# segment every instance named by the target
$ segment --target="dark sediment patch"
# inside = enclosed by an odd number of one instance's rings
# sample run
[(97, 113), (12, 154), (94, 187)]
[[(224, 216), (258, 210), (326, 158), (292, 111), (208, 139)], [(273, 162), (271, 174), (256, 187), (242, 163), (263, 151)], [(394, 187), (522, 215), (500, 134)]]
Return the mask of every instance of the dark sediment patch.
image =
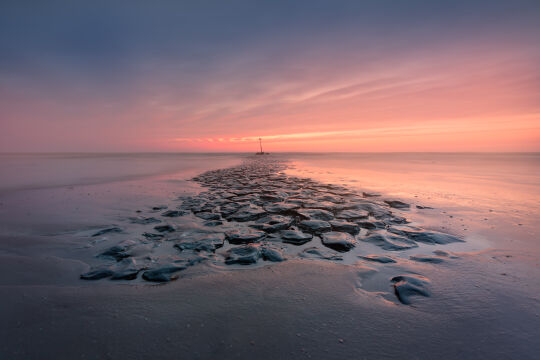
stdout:
[(168, 225), (159, 225), (154, 227), (155, 230), (162, 233), (168, 233), (176, 231), (174, 230), (176, 229), (172, 226), (167, 224)]
[(121, 228), (117, 227), (111, 227), (99, 231), (93, 234), (92, 237), (95, 237), (107, 234), (116, 233), (122, 233), (123, 231)]
[(340, 252), (346, 252), (350, 250), (355, 246), (356, 242), (354, 237), (347, 233), (341, 232), (329, 232), (321, 235), (321, 239), (323, 244), (328, 247)]
[(80, 278), (86, 280), (97, 280), (109, 277), (113, 275), (113, 271), (109, 269), (97, 269), (80, 275)]
[(141, 235), (150, 240), (160, 240), (164, 238), (164, 235), (160, 234), (157, 234), (149, 233), (146, 232)]
[(207, 211), (203, 211), (195, 213), (195, 217), (196, 216), (204, 220), (209, 220), (207, 221), (214, 220), (218, 220), (221, 218), (220, 214), (215, 213)]
[(300, 222), (299, 222), (298, 226), (303, 230), (309, 232), (317, 234), (324, 232), (327, 232), (332, 230), (332, 226), (328, 222), (321, 220), (304, 220)]
[(153, 217), (131, 217), (130, 220), (131, 223), (136, 224), (146, 225), (149, 224), (161, 223), (162, 221)]
[(201, 234), (198, 236), (193, 236), (188, 239), (175, 244), (174, 246), (181, 251), (186, 250), (191, 250), (199, 252), (202, 251), (211, 252), (215, 252), (216, 249), (221, 248), (224, 244), (225, 235), (222, 233), (213, 233), (209, 234)]
[(258, 242), (266, 236), (265, 232), (253, 229), (247, 228), (243, 228), (232, 230), (226, 233), (226, 237), (229, 243), (234, 244), (244, 244)]
[(176, 210), (169, 210), (161, 214), (161, 216), (166, 217), (177, 217), (185, 215), (185, 213), (184, 211)]
[(123, 246), (114, 246), (97, 255), (100, 257), (107, 258), (115, 259), (113, 260), (119, 261), (125, 258), (129, 257), (129, 255), (127, 252), (127, 248)]
[(255, 220), (264, 216), (267, 215), (266, 211), (259, 207), (254, 205), (248, 205), (248, 206), (241, 208), (236, 212), (226, 219), (238, 222), (243, 222)]
[(312, 240), (313, 236), (313, 235), (306, 233), (303, 232), (299, 230), (290, 229), (288, 230), (283, 230), (279, 233), (281, 237), (283, 242), (295, 245), (301, 245), (306, 243)]
[(367, 255), (363, 256), (358, 256), (361, 258), (365, 260), (386, 264), (387, 263), (396, 263), (396, 260), (388, 256), (380, 255)]
[(184, 270), (188, 267), (186, 265), (174, 264), (165, 266), (143, 272), (142, 276), (145, 280), (153, 282), (169, 282), (178, 278), (177, 272)]
[(248, 246), (235, 247), (226, 252), (225, 264), (236, 264), (247, 265), (256, 263), (260, 255), (257, 247), (248, 245)]
[(418, 254), (420, 255), (414, 255), (410, 256), (410, 259), (414, 261), (421, 262), (437, 264), (446, 262), (445, 261), (445, 259), (441, 257), (437, 256), (433, 256)]
[(290, 227), (294, 220), (290, 217), (279, 215), (273, 214), (257, 220), (254, 224), (250, 225), (253, 228), (267, 232), (274, 232), (286, 229)]
[(385, 250), (392, 251), (406, 250), (417, 247), (419, 246), (413, 241), (403, 237), (385, 235), (381, 234), (374, 234), (361, 239), (363, 241), (372, 243), (380, 247)]
[(382, 195), (379, 194), (373, 193), (362, 192), (362, 196), (366, 198), (374, 197), (378, 197)]
[(418, 296), (422, 296), (427, 297), (431, 296), (431, 291), (429, 290), (430, 282), (427, 278), (419, 275), (402, 275), (391, 278), (391, 282), (393, 283), (394, 290), (397, 297), (400, 302), (407, 305), (411, 304), (411, 297)]
[(328, 223), (330, 224), (333, 231), (344, 232), (350, 233), (350, 234), (354, 235), (358, 234), (360, 230), (360, 226), (354, 222), (350, 222), (342, 220), (333, 220)]
[(384, 200), (385, 203), (389, 206), (393, 208), (400, 209), (409, 209), (410, 207), (410, 205), (406, 203), (396, 200)]
[(293, 203), (287, 203), (282, 202), (278, 203), (274, 203), (264, 206), (264, 210), (270, 213), (283, 214), (290, 214), (293, 210), (297, 209), (301, 206), (300, 205)]
[(261, 257), (266, 261), (276, 262), (280, 262), (285, 260), (283, 256), (280, 251), (267, 247), (263, 247), (260, 251)]
[(338, 213), (336, 216), (338, 219), (342, 219), (350, 221), (355, 220), (363, 219), (367, 219), (369, 215), (369, 212), (365, 210), (354, 210), (350, 209), (348, 210), (344, 210)]
[(296, 211), (296, 214), (302, 218), (308, 220), (319, 220), (328, 221), (334, 219), (334, 215), (329, 211), (324, 210), (320, 209), (301, 209)]
[(327, 249), (314, 247), (312, 247), (304, 249), (302, 253), (300, 253), (300, 257), (313, 259), (328, 260), (335, 261), (339, 261), (343, 260), (342, 256), (336, 253), (332, 252)]
[(463, 240), (455, 236), (448, 234), (436, 232), (428, 231), (413, 231), (394, 228), (391, 227), (387, 229), (390, 232), (401, 236), (406, 237), (414, 241), (423, 243), (428, 244), (447, 244), (457, 242), (463, 242)]

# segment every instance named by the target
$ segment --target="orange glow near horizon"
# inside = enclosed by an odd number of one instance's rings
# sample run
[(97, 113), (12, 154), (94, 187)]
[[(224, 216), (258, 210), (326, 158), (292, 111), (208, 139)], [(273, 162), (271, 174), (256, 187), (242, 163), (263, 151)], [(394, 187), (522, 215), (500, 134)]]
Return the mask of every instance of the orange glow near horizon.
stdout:
[[(471, 45), (457, 49), (451, 47), (412, 54), (402, 58), (387, 58), (363, 64), (339, 59), (314, 59), (299, 55), (272, 71), (243, 77), (242, 66), (234, 64), (202, 83), (184, 97), (156, 83), (155, 96), (140, 96), (118, 105), (113, 102), (88, 103), (73, 109), (69, 103), (63, 105), (42, 99), (34, 101), (31, 106), (16, 106), (25, 102), (13, 97), (3, 105), (3, 117), (9, 119), (1, 136), (5, 151), (24, 143), (39, 150), (58, 151), (68, 150), (81, 151), (258, 151), (258, 137), (263, 137), (263, 146), (267, 152), (294, 151), (364, 151), (371, 152), (404, 151), (540, 151), (540, 86), (537, 79), (536, 64), (528, 55), (495, 47)], [(226, 70), (239, 75), (236, 79)], [(155, 85), (144, 83), (145, 88)], [(240, 53), (240, 58), (250, 57)], [(58, 148), (50, 145), (61, 144)]]

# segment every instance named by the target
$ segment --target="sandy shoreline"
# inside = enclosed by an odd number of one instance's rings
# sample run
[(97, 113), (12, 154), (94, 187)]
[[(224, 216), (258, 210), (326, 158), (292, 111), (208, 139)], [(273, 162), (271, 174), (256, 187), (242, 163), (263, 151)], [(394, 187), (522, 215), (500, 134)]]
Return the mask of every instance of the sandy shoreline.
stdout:
[[(459, 242), (463, 250), (446, 245), (427, 245), (421, 242), (411, 249), (385, 251), (381, 244), (362, 241), (370, 234), (365, 229), (359, 230), (354, 247), (342, 252), (327, 247), (316, 238), (300, 246), (275, 240), (276, 230), (250, 244), (229, 244), (229, 234), (223, 237), (224, 244), (205, 260), (178, 272), (179, 279), (163, 285), (153, 285), (140, 279), (129, 281), (83, 281), (77, 277), (95, 267), (116, 263), (96, 255), (140, 231), (156, 224), (128, 226), (130, 217), (116, 215), (114, 222), (127, 234), (104, 234), (103, 239), (89, 247), (81, 246), (101, 237), (92, 237), (98, 227), (51, 237), (1, 234), (0, 239), (0, 279), (1, 317), (5, 320), (0, 328), (2, 358), (39, 359), (46, 357), (61, 359), (86, 358), (157, 358), (254, 358), (403, 358), (404, 353), (411, 358), (533, 358), (540, 349), (536, 341), (540, 324), (538, 290), (540, 286), (537, 256), (518, 250), (484, 249), (480, 251), (466, 251), (468, 244)], [(279, 252), (287, 261), (273, 262), (258, 258), (256, 265), (228, 265), (223, 261), (234, 247), (253, 246), (267, 246)], [(396, 296), (394, 276), (411, 275), (427, 278), (428, 298), (413, 292), (408, 306)], [(150, 251), (160, 260), (185, 262), (184, 253), (171, 245), (184, 242), (188, 239), (177, 239)], [(298, 256), (308, 247), (342, 256), (344, 260), (323, 260)], [(389, 221), (390, 225), (402, 230), (403, 224), (392, 223), (403, 211), (392, 208), (393, 214), (379, 213), (381, 218), (353, 219), (357, 222)], [(193, 219), (177, 223), (174, 219), (166, 221), (176, 227), (176, 233), (193, 229)], [(230, 186), (211, 174), (202, 180), (208, 187)], [(237, 227), (255, 224), (267, 216), (266, 212), (249, 220), (230, 223)], [(361, 256), (389, 257), (397, 262), (382, 263)], [(305, 228), (299, 230), (320, 239), (325, 232)], [(182, 200), (201, 198), (200, 190), (194, 190)], [(113, 211), (103, 214), (102, 221), (112, 217)], [(157, 217), (166, 210), (153, 211), (151, 216)], [(336, 209), (332, 215), (349, 209)], [(293, 226), (306, 219), (297, 218)], [(213, 225), (212, 233), (222, 225)], [(260, 203), (262, 209), (272, 204)]]

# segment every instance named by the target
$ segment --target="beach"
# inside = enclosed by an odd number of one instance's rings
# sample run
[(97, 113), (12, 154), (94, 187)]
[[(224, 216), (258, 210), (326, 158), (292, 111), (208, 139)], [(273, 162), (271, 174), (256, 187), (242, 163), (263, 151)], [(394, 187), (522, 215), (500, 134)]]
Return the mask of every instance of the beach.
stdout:
[(3, 154), (0, 159), (3, 176), (0, 186), (0, 283), (2, 320), (0, 358), (19, 359), (227, 358), (414, 358), (423, 359), (534, 358), (540, 349), (536, 339), (540, 333), (539, 227), (540, 155), (536, 153), (492, 154), (471, 153), (317, 154), (285, 153), (255, 156), (247, 154)]

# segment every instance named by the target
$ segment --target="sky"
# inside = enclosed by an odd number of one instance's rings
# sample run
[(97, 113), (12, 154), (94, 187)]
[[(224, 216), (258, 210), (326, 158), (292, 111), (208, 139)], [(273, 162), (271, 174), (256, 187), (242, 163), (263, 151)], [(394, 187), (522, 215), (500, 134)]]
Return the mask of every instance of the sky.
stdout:
[(4, 0), (0, 2), (0, 152), (257, 151), (260, 136), (266, 151), (540, 151), (540, 2), (536, 0), (461, 0), (447, 1), (425, 0), (317, 0), (115, 1), (48, 1)]

